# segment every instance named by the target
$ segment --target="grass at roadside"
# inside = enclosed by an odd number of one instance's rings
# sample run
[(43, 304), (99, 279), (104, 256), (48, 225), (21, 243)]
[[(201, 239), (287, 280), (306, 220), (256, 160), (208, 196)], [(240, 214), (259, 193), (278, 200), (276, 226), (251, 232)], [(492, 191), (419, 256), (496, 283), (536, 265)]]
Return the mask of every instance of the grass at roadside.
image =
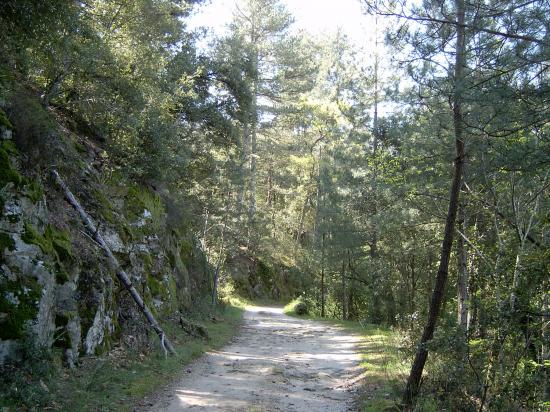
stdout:
[(223, 311), (216, 311), (214, 318), (197, 319), (197, 322), (208, 329), (209, 339), (191, 338), (176, 324), (164, 324), (165, 331), (171, 338), (178, 354), (165, 358), (160, 350), (147, 354), (130, 354), (121, 350), (113, 350), (106, 356), (86, 360), (82, 366), (73, 371), (66, 372), (58, 389), (54, 395), (56, 402), (55, 409), (69, 411), (120, 411), (131, 410), (136, 402), (168, 383), (181, 374), (185, 365), (205, 352), (223, 346), (235, 335), (242, 320), (243, 305), (227, 305)]
[(359, 378), (361, 383), (360, 400), (361, 412), (399, 411), (397, 404), (400, 398), (404, 378), (408, 367), (399, 351), (399, 337), (397, 332), (376, 325), (364, 324), (354, 321), (346, 321), (322, 318), (309, 315), (296, 316), (295, 307), (301, 301), (295, 300), (285, 306), (284, 311), (287, 315), (329, 323), (343, 328), (348, 331), (361, 336), (361, 342), (358, 347), (361, 355), (361, 366), (363, 370)]

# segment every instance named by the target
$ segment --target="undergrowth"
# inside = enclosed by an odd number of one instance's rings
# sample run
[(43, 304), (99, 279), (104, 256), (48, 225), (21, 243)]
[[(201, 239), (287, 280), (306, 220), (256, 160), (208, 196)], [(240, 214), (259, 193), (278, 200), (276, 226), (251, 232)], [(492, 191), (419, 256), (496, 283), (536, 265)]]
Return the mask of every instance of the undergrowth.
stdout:
[(73, 370), (64, 369), (52, 362), (52, 356), (39, 352), (28, 350), (30, 360), (19, 367), (18, 377), (10, 376), (10, 386), (6, 387), (4, 381), (0, 382), (4, 388), (0, 402), (0, 406), (23, 408), (27, 410), (48, 409), (62, 411), (130, 411), (141, 400), (173, 380), (182, 373), (185, 365), (205, 352), (225, 345), (236, 333), (242, 320), (243, 307), (228, 305), (222, 302), (207, 315), (189, 314), (186, 319), (203, 326), (208, 330), (208, 339), (193, 338), (184, 332), (177, 322), (164, 322), (162, 326), (174, 345), (176, 351), (176, 355), (166, 357), (157, 346), (147, 353), (143, 352), (132, 353), (118, 346), (102, 357), (86, 357), (81, 359), (81, 365)]
[(19, 359), (16, 363), (8, 363), (0, 366), (0, 409), (10, 411), (12, 407), (16, 410), (35, 410), (39, 408), (45, 408), (51, 405), (54, 399), (51, 390), (51, 383), (56, 381), (59, 374), (59, 368), (55, 363), (55, 358), (51, 351), (39, 346), (29, 334), (25, 334), (18, 349)]

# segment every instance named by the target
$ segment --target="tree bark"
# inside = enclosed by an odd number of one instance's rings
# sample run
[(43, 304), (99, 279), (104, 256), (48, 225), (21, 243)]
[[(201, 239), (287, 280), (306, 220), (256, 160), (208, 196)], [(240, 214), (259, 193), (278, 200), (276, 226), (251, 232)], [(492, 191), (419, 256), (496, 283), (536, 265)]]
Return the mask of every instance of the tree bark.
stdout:
[(251, 130), (250, 153), (250, 166), (249, 177), (250, 181), (249, 194), (249, 204), (248, 213), (249, 229), (253, 229), (251, 233), (256, 233), (254, 228), (256, 213), (256, 192), (257, 170), (257, 159), (258, 155), (257, 142), (258, 119), (259, 115), (258, 110), (259, 76), (258, 70), (259, 60), (259, 53), (257, 49), (257, 41), (254, 27), (251, 38), (254, 49), (252, 58), (253, 60), (253, 84), (251, 108)]
[(325, 317), (325, 262), (325, 239), (326, 235), (324, 232), (322, 235), (322, 247), (321, 268), (321, 317)]
[(250, 141), (248, 120), (246, 118), (243, 123), (243, 132), (242, 141), (241, 156), (239, 168), (239, 182), (237, 192), (236, 207), (237, 213), (237, 217), (240, 223), (242, 217), (245, 198), (247, 177), (247, 169), (249, 142)]
[[(457, 283), (458, 305), (458, 320), (459, 326), (464, 333), (467, 333), (469, 328), (469, 295), (468, 290), (469, 280), (469, 276), (467, 264), (467, 255), (464, 238), (461, 236), (457, 236), (457, 253), (458, 275)], [(460, 202), (458, 213), (458, 226), (460, 231), (465, 234), (465, 226), (466, 228), (464, 205)]]
[(341, 276), (342, 288), (342, 318), (343, 320), (347, 320), (347, 288), (346, 281), (345, 264), (345, 260), (343, 257), (342, 262)]
[(454, 127), (456, 156), (454, 164), (454, 169), (451, 187), (449, 204), (441, 250), (440, 262), (430, 303), (428, 317), (411, 369), (406, 385), (403, 397), (404, 410), (412, 410), (418, 392), (423, 371), (428, 355), (427, 343), (432, 339), (438, 317), (443, 300), (448, 274), (449, 261), (452, 247), (457, 212), (464, 165), (464, 138), (462, 105), (465, 58), (465, 30), (464, 26), (465, 16), (465, 0), (455, 0), (457, 31), (455, 62), (453, 105), (453, 123)]
[[(550, 325), (550, 298), (547, 291), (543, 294), (542, 311), (543, 315), (542, 319), (541, 338), (542, 336), (541, 363), (543, 366), (543, 391), (542, 389), (543, 402), (549, 402), (550, 400), (549, 378), (550, 379), (549, 367), (547, 363), (550, 359), (550, 331), (549, 333)], [(547, 281), (544, 290), (548, 291), (548, 283)]]
[(94, 223), (65, 184), (56, 170), (52, 170), (52, 175), (55, 181), (63, 191), (68, 201), (79, 214), (86, 227), (91, 233), (94, 239), (102, 249), (115, 268), (117, 277), (129, 292), (136, 304), (145, 316), (151, 327), (155, 331), (159, 337), (163, 350), (172, 354), (176, 353), (172, 345), (166, 336), (164, 332), (157, 322), (152, 313), (137, 291), (126, 273), (121, 267), (118, 261), (111, 251), (109, 247), (105, 242)]

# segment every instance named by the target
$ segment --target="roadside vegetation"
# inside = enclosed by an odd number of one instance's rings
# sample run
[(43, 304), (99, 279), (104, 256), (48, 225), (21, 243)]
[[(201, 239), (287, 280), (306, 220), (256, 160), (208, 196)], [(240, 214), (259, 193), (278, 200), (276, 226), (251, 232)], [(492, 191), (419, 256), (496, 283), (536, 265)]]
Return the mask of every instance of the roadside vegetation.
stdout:
[[(38, 359), (29, 360), (27, 367), (14, 370), (18, 377), (10, 377), (11, 386), (2, 386), (0, 394), (0, 407), (20, 407), (25, 404), (30, 408), (40, 403), (45, 409), (68, 411), (131, 411), (137, 406), (148, 406), (148, 398), (158, 390), (167, 385), (185, 372), (186, 365), (207, 351), (222, 347), (238, 332), (244, 308), (242, 302), (235, 305), (222, 302), (216, 310), (205, 311), (208, 315), (196, 313), (187, 317), (191, 325), (207, 333), (207, 338), (186, 330), (176, 321), (163, 322), (163, 327), (172, 340), (176, 350), (176, 355), (165, 357), (161, 352), (144, 348), (134, 350), (117, 346), (104, 355), (83, 358), (81, 365), (73, 370), (64, 369), (57, 365), (52, 365), (41, 351), (32, 348), (33, 357), (40, 355)], [(152, 345), (156, 344), (152, 335)]]

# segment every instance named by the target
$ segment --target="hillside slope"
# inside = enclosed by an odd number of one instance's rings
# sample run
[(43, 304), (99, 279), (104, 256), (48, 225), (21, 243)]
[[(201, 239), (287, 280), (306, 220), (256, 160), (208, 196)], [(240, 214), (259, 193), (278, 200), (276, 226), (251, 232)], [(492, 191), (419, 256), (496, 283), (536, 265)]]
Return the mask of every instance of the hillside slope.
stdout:
[(105, 152), (101, 141), (83, 134), (76, 121), (55, 109), (44, 110), (30, 91), (20, 88), (16, 99), (3, 102), (0, 156), (2, 162), (0, 216), (0, 323), (0, 363), (20, 358), (21, 341), (26, 338), (43, 347), (60, 349), (67, 365), (76, 365), (79, 356), (97, 354), (109, 349), (114, 341), (121, 341), (129, 345), (148, 345), (155, 337), (149, 333), (144, 319), (128, 293), (116, 278), (114, 269), (83, 225), (79, 217), (49, 176), (52, 169), (57, 168), (69, 187), (98, 225), (106, 241), (146, 303), (157, 317), (164, 318), (189, 311), (210, 293), (211, 286), (210, 271), (204, 255), (182, 216), (182, 206), (175, 203), (170, 194), (146, 185), (138, 186), (127, 181), (121, 173), (107, 176), (102, 167)]

